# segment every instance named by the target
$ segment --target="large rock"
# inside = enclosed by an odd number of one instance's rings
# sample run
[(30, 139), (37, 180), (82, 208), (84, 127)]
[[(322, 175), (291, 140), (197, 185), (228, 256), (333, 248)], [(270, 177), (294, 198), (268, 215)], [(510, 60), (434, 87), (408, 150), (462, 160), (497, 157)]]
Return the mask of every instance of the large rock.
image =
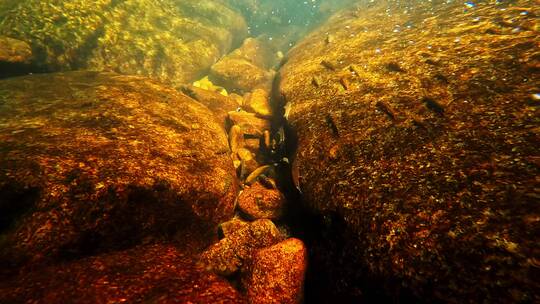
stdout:
[(305, 275), (307, 267), (307, 249), (302, 241), (294, 238), (291, 238), (269, 247), (258, 250), (254, 253), (244, 274), (243, 283), (245, 288), (249, 303), (256, 304), (270, 303), (281, 304), (296, 304), (303, 303), (303, 291)]
[(257, 182), (250, 186), (246, 186), (242, 193), (238, 197), (237, 201), (239, 209), (249, 218), (254, 219), (261, 219), (265, 218), (274, 220), (279, 219), (283, 216), (286, 200), (283, 194), (277, 189), (269, 187), (266, 187), (259, 182)]
[(181, 87), (182, 92), (196, 100), (206, 106), (217, 116), (224, 126), (226, 126), (227, 117), (229, 112), (236, 110), (240, 107), (237, 101), (231, 97), (225, 96), (219, 93), (208, 90), (203, 89), (190, 85), (185, 85)]
[(51, 71), (61, 71), (77, 69), (111, 70), (125, 74), (145, 75), (161, 81), (175, 85), (192, 81), (201, 76), (205, 70), (233, 47), (241, 43), (248, 31), (243, 17), (222, 3), (209, 0), (198, 1), (182, 0), (148, 1), (121, 1), (107, 0), (89, 1), (24, 0), (0, 12), (0, 34), (27, 42), (34, 51), (34, 67)]
[(197, 266), (190, 256), (170, 245), (150, 245), (137, 247), (129, 250), (105, 254), (35, 270), (20, 275), (0, 284), (0, 302), (6, 303), (169, 303), (245, 303), (244, 299), (229, 283)]
[[(94, 72), (71, 72), (13, 78), (0, 81), (0, 262), (2, 271), (26, 261), (71, 257), (134, 245), (144, 240), (188, 233), (202, 239), (215, 231), (217, 224), (232, 217), (237, 188), (236, 174), (230, 158), (226, 133), (222, 125), (206, 107), (186, 96), (146, 78)], [(208, 246), (208, 241), (200, 247)]]
[(209, 77), (211, 81), (232, 91), (240, 93), (245, 93), (253, 90), (257, 88), (262, 88), (268, 91), (271, 87), (273, 78), (275, 73), (269, 69), (274, 65), (277, 60), (273, 48), (262, 40), (258, 39), (248, 38), (243, 42), (242, 46), (221, 59), (211, 67)]
[(0, 36), (0, 78), (23, 74), (29, 70), (29, 66), (33, 58), (32, 48), (26, 42), (14, 39), (8, 37)]
[[(499, 2), (386, 2), (367, 5), (338, 14), (293, 49), (281, 73), (281, 93), (290, 104), (289, 121), (299, 137), (295, 171), (307, 207), (320, 217), (319, 238), (312, 246), (317, 286), (312, 287), (319, 299), (340, 299), (351, 302), (378, 296), (383, 287), (394, 300), (411, 296), (427, 302), (478, 303), (536, 302), (540, 300), (538, 275), (540, 247), (538, 241), (540, 217), (539, 199), (540, 151), (538, 108), (539, 68), (537, 9), (530, 1), (517, 0), (510, 4)], [(325, 271), (329, 280), (321, 281)]]
[(248, 225), (242, 225), (239, 229), (227, 234), (227, 236), (211, 246), (201, 255), (201, 262), (205, 265), (207, 269), (221, 275), (228, 276), (235, 274), (243, 267), (247, 267), (248, 262), (251, 258), (254, 251), (258, 249), (273, 245), (281, 240), (282, 236), (280, 232), (273, 222), (267, 219), (261, 219), (253, 222)]
[(0, 64), (6, 63), (7, 64), (29, 64), (32, 58), (32, 51), (29, 45), (25, 42), (14, 39), (7, 37), (0, 36)]

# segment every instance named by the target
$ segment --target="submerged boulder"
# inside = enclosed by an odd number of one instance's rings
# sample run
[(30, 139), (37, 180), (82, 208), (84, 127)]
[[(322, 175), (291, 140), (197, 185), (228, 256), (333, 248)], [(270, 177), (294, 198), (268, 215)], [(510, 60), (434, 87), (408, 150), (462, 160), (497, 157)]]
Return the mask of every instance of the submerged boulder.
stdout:
[(0, 36), (0, 64), (6, 63), (15, 64), (29, 64), (32, 58), (32, 51), (29, 45), (25, 42), (14, 39), (7, 37)]
[(294, 238), (293, 237), (276, 244), (256, 251), (245, 270), (242, 282), (245, 288), (249, 303), (269, 303), (292, 304), (303, 303), (303, 291), (305, 274), (307, 267), (307, 249), (301, 240)]
[(0, 263), (2, 271), (27, 262), (36, 262), (47, 259), (72, 257), (134, 245), (142, 241), (186, 233), (199, 240), (201, 249), (209, 244), (206, 235), (213, 233), (219, 223), (232, 217), (237, 189), (236, 174), (230, 158), (226, 133), (222, 124), (206, 107), (186, 96), (146, 78), (94, 72), (70, 72), (13, 78), (0, 81)]
[(21, 40), (31, 45), (35, 55), (33, 63), (37, 70), (60, 71), (83, 69), (115, 71), (124, 74), (144, 75), (174, 85), (190, 82), (201, 76), (205, 70), (233, 47), (237, 46), (247, 34), (247, 27), (242, 16), (221, 2), (208, 0), (197, 1), (183, 0), (147, 1), (115, 1), (111, 0), (87, 1), (24, 0), (0, 12), (0, 34)]
[(246, 267), (248, 262), (252, 257), (253, 252), (258, 249), (270, 246), (278, 242), (282, 239), (282, 235), (273, 222), (267, 219), (261, 219), (239, 227), (230, 233), (218, 242), (209, 247), (201, 256), (201, 262), (207, 269), (224, 276), (229, 276), (238, 272), (242, 267)]
[(493, 2), (462, 3), (458, 2), (384, 2), (362, 5), (335, 15), (331, 20), (292, 49), (282, 70), (280, 89), (288, 108), (287, 115), (299, 141), (293, 173), (304, 196), (304, 205), (319, 219), (318, 236), (311, 246), (316, 286), (311, 287), (318, 299), (340, 299), (351, 302), (387, 294), (394, 300), (410, 297), (428, 302), (477, 303), (535, 302), (540, 300), (538, 274), (540, 208), (538, 204), (540, 168), (538, 158), (540, 147), (538, 111), (539, 63), (537, 24), (538, 9), (529, 1), (518, 0), (511, 3)]
[(31, 271), (18, 276), (0, 284), (0, 302), (5, 303), (139, 303), (237, 303), (246, 303), (240, 294), (225, 280), (197, 266), (191, 257), (171, 245), (146, 245), (123, 251), (109, 253)]
[(32, 48), (25, 42), (7, 37), (0, 36), (0, 78), (23, 74), (28, 71), (31, 62), (33, 58)]
[(221, 59), (211, 67), (209, 77), (213, 82), (234, 92), (243, 93), (249, 92), (257, 88), (262, 88), (268, 91), (271, 87), (275, 72), (269, 69), (276, 63), (277, 58), (274, 54), (275, 52), (272, 47), (261, 39), (248, 38), (243, 42), (242, 46)]

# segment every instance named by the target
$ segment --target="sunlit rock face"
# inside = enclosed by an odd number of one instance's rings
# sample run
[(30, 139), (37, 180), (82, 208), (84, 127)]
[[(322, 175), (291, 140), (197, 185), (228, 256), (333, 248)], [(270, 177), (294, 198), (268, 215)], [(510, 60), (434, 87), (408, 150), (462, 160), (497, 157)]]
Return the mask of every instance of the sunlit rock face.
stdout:
[(227, 138), (223, 125), (209, 109), (183, 94), (143, 77), (93, 72), (70, 72), (10, 78), (0, 81), (0, 265), (1, 273), (22, 265), (76, 257), (127, 247), (164, 238), (172, 239), (177, 235), (187, 236), (199, 249), (209, 244), (218, 224), (232, 217), (237, 188), (236, 174), (230, 158)]
[(202, 75), (206, 69), (232, 48), (240, 44), (247, 33), (247, 27), (242, 15), (220, 2), (208, 0), (198, 1), (179, 0), (153, 1), (119, 1), (109, 0), (87, 1), (26, 0), (17, 2), (5, 1), (0, 8), (0, 34), (23, 41), (31, 45), (35, 56), (33, 64), (37, 70), (60, 71), (80, 69), (107, 70), (127, 74), (148, 76), (166, 83), (176, 85), (192, 81)]
[(288, 118), (298, 137), (295, 172), (307, 206), (321, 218), (320, 238), (312, 244), (314, 273), (327, 273), (331, 279), (319, 283), (321, 298), (330, 290), (329, 299), (357, 300), (378, 296), (377, 291), (386, 289), (396, 299), (410, 297), (428, 302), (440, 300), (455, 303), (501, 303), (538, 301), (539, 207), (539, 160), (540, 146), (537, 96), (539, 87), (538, 10), (530, 1), (499, 2), (406, 2), (379, 2), (340, 13), (292, 49), (281, 72), (280, 91), (289, 104)]

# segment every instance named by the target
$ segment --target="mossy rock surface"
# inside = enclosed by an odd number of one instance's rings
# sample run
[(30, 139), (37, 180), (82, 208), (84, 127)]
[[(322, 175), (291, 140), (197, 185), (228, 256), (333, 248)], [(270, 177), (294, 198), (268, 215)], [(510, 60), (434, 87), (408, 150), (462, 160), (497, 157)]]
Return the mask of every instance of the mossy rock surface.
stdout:
[(80, 71), (19, 77), (0, 81), (0, 232), (2, 243), (0, 247), (0, 263), (3, 271), (30, 263), (69, 258), (132, 246), (144, 241), (187, 235), (201, 248), (208, 244), (218, 224), (232, 217), (237, 188), (236, 174), (230, 158), (227, 137), (223, 125), (208, 108), (186, 96), (147, 78), (106, 73)]
[(339, 13), (291, 50), (281, 73), (280, 89), (285, 101), (290, 103), (289, 120), (299, 139), (294, 169), (307, 207), (321, 219), (320, 240), (312, 243), (314, 273), (329, 271), (330, 282), (322, 283), (318, 290), (332, 290), (330, 299), (356, 300), (386, 293), (398, 298), (409, 295), (427, 302), (440, 301), (455, 303), (499, 303), (539, 301), (538, 269), (540, 248), (538, 242), (540, 215), (539, 199), (540, 153), (538, 99), (540, 54), (538, 50), (538, 9), (530, 1), (461, 3), (408, 1), (396, 3), (383, 1)]
[(177, 85), (195, 80), (216, 61), (233, 47), (239, 45), (248, 32), (243, 16), (222, 3), (208, 0), (198, 1), (167, 0), (163, 1), (142, 1), (128, 0), (124, 1), (106, 0), (90, 1), (26, 0), (15, 3), (7, 2), (3, 4), (5, 8), (0, 14), (0, 34), (26, 42), (31, 45), (34, 52), (33, 64), (36, 70), (61, 71), (84, 69), (114, 71), (118, 73), (148, 76), (166, 83)]
[(5, 303), (125, 303), (168, 303), (235, 304), (246, 303), (243, 297), (226, 280), (215, 275), (198, 266), (192, 257), (170, 244), (155, 244), (140, 246), (127, 250), (103, 254), (27, 272), (0, 284), (0, 302)]

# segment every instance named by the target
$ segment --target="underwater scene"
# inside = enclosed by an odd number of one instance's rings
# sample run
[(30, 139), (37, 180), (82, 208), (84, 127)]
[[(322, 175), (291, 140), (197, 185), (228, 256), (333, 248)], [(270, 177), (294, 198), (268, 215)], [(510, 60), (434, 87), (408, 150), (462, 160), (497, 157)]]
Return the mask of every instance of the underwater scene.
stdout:
[(0, 303), (249, 303), (253, 304), (372, 303), (540, 303), (540, 4), (532, 0), (0, 0)]

